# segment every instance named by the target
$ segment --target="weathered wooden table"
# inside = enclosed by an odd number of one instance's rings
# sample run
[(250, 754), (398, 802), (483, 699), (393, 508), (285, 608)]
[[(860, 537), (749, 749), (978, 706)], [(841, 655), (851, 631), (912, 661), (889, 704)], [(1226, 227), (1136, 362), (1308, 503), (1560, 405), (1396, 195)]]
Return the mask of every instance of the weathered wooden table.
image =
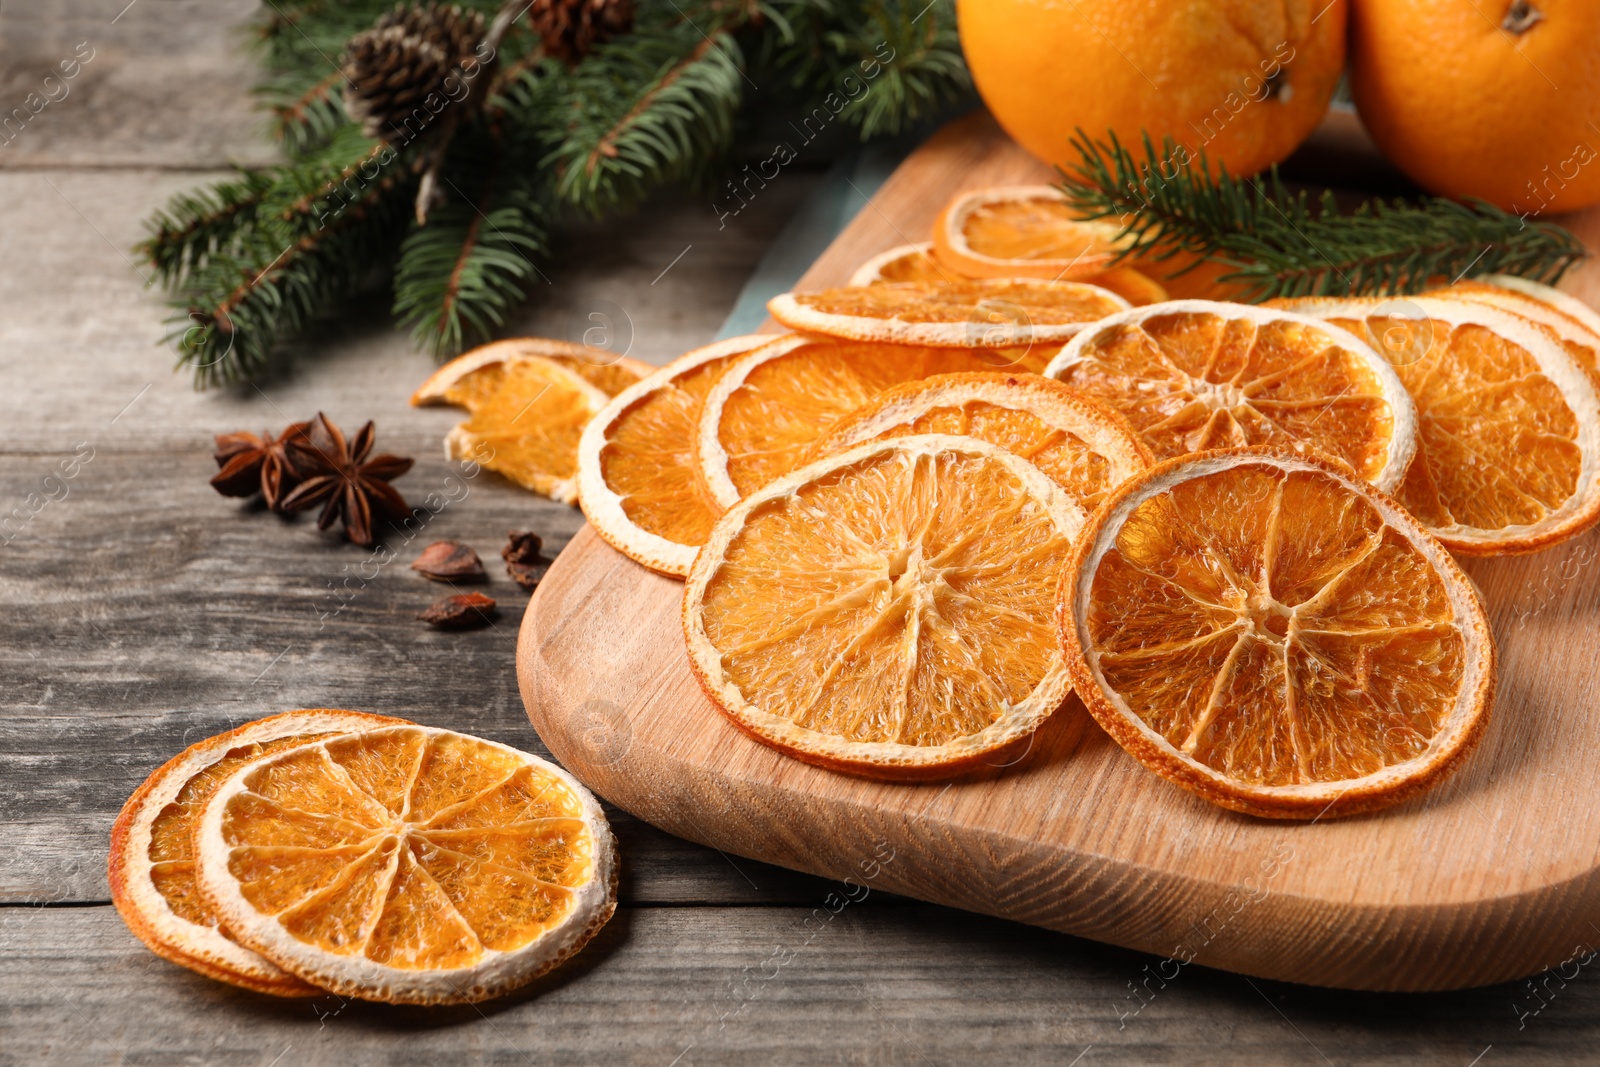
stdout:
[[(0, 8), (0, 113), (9, 114), (62, 58), (93, 52), (68, 94), (7, 131), (0, 147), (0, 860), (0, 1064), (636, 1063), (663, 1066), (719, 1063), (1424, 1063), (1431, 1064), (1588, 1063), (1600, 1058), (1600, 982), (1582, 960), (1533, 982), (1447, 995), (1381, 996), (1287, 986), (1192, 968), (1166, 982), (1155, 958), (875, 893), (820, 926), (832, 885), (683, 842), (613, 810), (625, 866), (617, 918), (573, 964), (507, 1002), (444, 1010), (271, 1000), (208, 981), (150, 955), (125, 929), (106, 899), (106, 840), (116, 809), (147, 772), (186, 744), (237, 723), (291, 707), (333, 705), (388, 712), (542, 751), (517, 698), (512, 655), (524, 594), (497, 573), (488, 590), (507, 607), (496, 628), (462, 635), (430, 632), (412, 617), (438, 592), (400, 564), (373, 569), (366, 552), (217, 496), (207, 485), (213, 432), (280, 425), (322, 409), (345, 426), (376, 418), (381, 447), (419, 458), (400, 486), (420, 499), (454, 473), (438, 445), (455, 414), (404, 403), (431, 364), (388, 326), (381, 300), (303, 346), (288, 376), (198, 395), (159, 344), (164, 310), (127, 254), (151, 208), (233, 162), (267, 162), (246, 92), (253, 73), (235, 45), (250, 0), (42, 0)], [(659, 362), (711, 336), (768, 243), (818, 181), (816, 171), (792, 171), (724, 231), (700, 198), (665, 200), (627, 225), (571, 234), (517, 330), (577, 338), (595, 310), (632, 321), (633, 354)], [(510, 527), (533, 527), (558, 549), (582, 523), (578, 513), (484, 478), (431, 522), (428, 537), (465, 539), (490, 560)], [(91, 456), (70, 480), (51, 476), (74, 453)]]

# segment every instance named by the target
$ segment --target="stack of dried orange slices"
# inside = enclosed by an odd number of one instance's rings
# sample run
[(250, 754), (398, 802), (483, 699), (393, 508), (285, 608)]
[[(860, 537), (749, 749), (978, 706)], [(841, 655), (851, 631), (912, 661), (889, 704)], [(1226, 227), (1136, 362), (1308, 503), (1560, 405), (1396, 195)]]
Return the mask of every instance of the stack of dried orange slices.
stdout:
[(1157, 282), (1124, 264), (1117, 225), (1077, 219), (1055, 189), (1024, 187), (961, 193), (940, 214), (929, 241), (890, 249), (861, 264), (847, 287), (777, 296), (768, 309), (790, 335), (739, 337), (692, 352), (601, 401), (586, 393), (562, 440), (582, 423), (570, 475), (590, 522), (604, 539), (653, 571), (685, 578), (683, 625), (690, 664), (715, 706), (743, 731), (795, 757), (841, 771), (894, 779), (955, 774), (1029, 735), (1061, 705), (1070, 683), (1106, 731), (1153, 770), (1219, 804), (1260, 815), (1312, 819), (1392, 804), (1446, 774), (1480, 735), (1493, 697), (1494, 647), (1478, 594), (1450, 556), (1531, 552), (1577, 535), (1600, 519), (1600, 315), (1554, 289), (1517, 278), (1481, 278), (1404, 300), (1172, 301)]
[(433, 1004), (470, 1002), (499, 996), (531, 981), (581, 948), (615, 911), (616, 846), (597, 802), (572, 776), (545, 761), (493, 742), (392, 718), (339, 710), (301, 710), (262, 719), (195, 744), (154, 772), (126, 803), (113, 828), (109, 874), (114, 903), (132, 931), (157, 954), (210, 977), (260, 992), (305, 997), (325, 992), (392, 1003)]

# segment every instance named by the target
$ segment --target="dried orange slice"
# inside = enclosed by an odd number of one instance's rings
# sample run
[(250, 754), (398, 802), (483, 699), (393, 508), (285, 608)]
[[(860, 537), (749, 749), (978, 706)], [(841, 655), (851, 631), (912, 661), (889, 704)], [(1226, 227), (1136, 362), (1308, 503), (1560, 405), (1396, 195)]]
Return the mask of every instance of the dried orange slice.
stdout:
[(1039, 469), (996, 446), (964, 436), (920, 435), (872, 442), (802, 468), (747, 497), (718, 521), (687, 579), (682, 616), (691, 666), (712, 700), (740, 729), (788, 754), (826, 767), (884, 778), (930, 777), (953, 773), (1032, 733), (1069, 693), (1063, 657), (1052, 620), (1054, 587), (1085, 513)]
[(481, 346), (441, 367), (411, 396), (412, 405), (450, 404), (466, 408), (472, 416), (452, 429), (444, 442), (448, 458), (473, 462), (504, 475), (531, 491), (570, 504), (577, 500), (577, 446), (585, 425), (608, 401), (611, 394), (634, 383), (654, 369), (632, 360), (619, 360), (602, 350), (542, 339), (520, 339)]
[(238, 770), (218, 787), (201, 815), (195, 838), (201, 891), (231, 935), (303, 980), (338, 994), (393, 1003), (461, 1003), (495, 997), (528, 982), (578, 950), (614, 912), (616, 864), (613, 838), (596, 801), (565, 770), (504, 745), (443, 730), (405, 724), (322, 740), (270, 754)]
[(1494, 307), (1531, 320), (1555, 333), (1578, 363), (1592, 372), (1600, 371), (1600, 314), (1578, 300), (1549, 286), (1512, 276), (1496, 275), (1479, 280), (1463, 281), (1426, 294), (1444, 299), (1461, 299)]
[(1139, 308), (1105, 319), (1069, 343), (1044, 372), (1114, 408), (1127, 417), (1158, 457), (1166, 458), (1204, 450), (1259, 445), (1315, 450), (1347, 463), (1360, 476), (1389, 491), (1400, 485), (1415, 451), (1415, 408), (1395, 372), (1377, 352), (1353, 335), (1314, 318), (1272, 308), (1187, 299)]
[(1111, 220), (1086, 220), (1075, 217), (1062, 192), (1050, 186), (1018, 186), (977, 190), (958, 195), (943, 209), (933, 228), (934, 246), (939, 259), (968, 278), (1001, 278), (1080, 279), (1105, 271), (1120, 253), (1122, 226)]
[(321, 992), (239, 944), (217, 928), (217, 917), (202, 897), (196, 883), (193, 831), (203, 806), (219, 784), (240, 767), (265, 754), (321, 737), (401, 723), (405, 720), (350, 711), (295, 710), (250, 723), (196, 743), (152, 773), (124, 805), (112, 828), (108, 878), (113, 902), (129, 929), (157, 955), (201, 974), (251, 990), (283, 996), (313, 996)]
[(1323, 317), (1365, 339), (1389, 357), (1417, 408), (1417, 459), (1396, 494), (1399, 500), (1453, 551), (1466, 555), (1501, 555), (1536, 551), (1567, 539), (1600, 522), (1600, 401), (1592, 378), (1551, 331), (1495, 308), (1459, 300), (1420, 296), (1400, 300), (1315, 298), (1293, 301), (1293, 306)]
[(935, 257), (931, 241), (893, 247), (876, 255), (861, 264), (850, 279), (849, 286), (862, 286), (889, 283), (956, 282), (966, 277), (951, 267), (941, 264)]
[(953, 282), (907, 282), (782, 294), (767, 303), (772, 317), (791, 329), (856, 340), (944, 347), (1009, 347), (1065, 341), (1089, 323), (1130, 306), (1126, 300), (1108, 290), (1080, 282), (1056, 282), (1027, 279), (984, 279)]
[(1030, 461), (1055, 482), (1086, 512), (1092, 511), (1108, 490), (1152, 464), (1151, 452), (1123, 417), (1052, 379), (1025, 373), (964, 373), (937, 376), (892, 387), (840, 419), (811, 446), (810, 457), (815, 460), (872, 440), (926, 433), (965, 435), (987, 441)]
[(939, 374), (1005, 369), (1010, 366), (1037, 371), (1041, 362), (1037, 350), (946, 349), (834, 340), (825, 337), (787, 335), (751, 353), (729, 367), (705, 399), (695, 446), (696, 468), (709, 496), (721, 509), (732, 505), (745, 495), (805, 463), (812, 443), (841, 417), (894, 385)]
[(774, 340), (771, 335), (747, 335), (714, 343), (688, 353), (618, 394), (586, 427), (577, 450), (579, 499), (588, 520), (603, 539), (637, 562), (660, 573), (683, 576), (722, 509), (707, 495), (694, 463), (694, 443), (704, 399), (724, 370), (737, 358)]
[(1393, 500), (1330, 464), (1300, 456), (1239, 450), (1166, 461), (1119, 487), (1091, 519), (1062, 581), (1059, 617), (1075, 688), (1097, 720), (1119, 744), (1153, 771), (1223, 807), (1268, 817), (1303, 818), (1347, 814), (1387, 806), (1430, 786), (1455, 767), (1481, 735), (1494, 695), (1496, 655), (1484, 608), (1471, 582), (1439, 542)]
[[(936, 259), (931, 241), (892, 248), (864, 262), (850, 279), (850, 286), (861, 286), (888, 283), (958, 281), (964, 276)], [(1123, 267), (1110, 269), (1080, 280), (1111, 291), (1136, 306), (1164, 301), (1170, 298), (1165, 288), (1138, 270)]]

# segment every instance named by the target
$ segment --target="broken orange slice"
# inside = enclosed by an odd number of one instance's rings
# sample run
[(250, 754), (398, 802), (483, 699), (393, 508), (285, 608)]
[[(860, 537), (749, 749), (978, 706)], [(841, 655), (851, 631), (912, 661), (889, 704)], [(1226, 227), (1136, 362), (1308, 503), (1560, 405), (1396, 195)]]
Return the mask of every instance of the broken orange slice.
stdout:
[(1052, 618), (1054, 587), (1085, 513), (1038, 468), (994, 445), (968, 437), (919, 435), (872, 442), (802, 468), (748, 496), (718, 521), (687, 579), (682, 614), (691, 666), (711, 699), (738, 728), (785, 753), (829, 768), (884, 778), (932, 777), (952, 774), (1031, 734), (1067, 697), (1066, 673)]
[(1390, 492), (1402, 482), (1415, 451), (1415, 408), (1393, 368), (1362, 339), (1318, 319), (1274, 308), (1187, 299), (1143, 307), (1105, 319), (1066, 345), (1045, 372), (1126, 415), (1158, 457), (1166, 458), (1204, 450), (1257, 445), (1313, 450), (1346, 463), (1360, 476)]
[(277, 751), (243, 767), (219, 785), (201, 815), (195, 838), (201, 893), (235, 939), (311, 984), (338, 994), (393, 1003), (433, 1004), (472, 1002), (500, 995), (532, 980), (578, 950), (608, 920), (615, 908), (616, 848), (597, 801), (566, 772), (544, 760), (496, 743), (443, 730), (405, 724), (332, 738)]
[(448, 458), (478, 463), (541, 495), (569, 504), (577, 501), (577, 448), (583, 429), (613, 395), (654, 370), (648, 365), (576, 344), (532, 338), (497, 342), (472, 350), (440, 368), (411, 396), (412, 405), (451, 404), (467, 409), (471, 416), (448, 432), (444, 449)]
[(1168, 460), (1118, 487), (1087, 527), (1062, 582), (1058, 616), (1075, 688), (1099, 723), (1122, 747), (1156, 773), (1224, 807), (1260, 816), (1303, 819), (1351, 814), (1393, 804), (1438, 782), (1461, 761), (1482, 734), (1494, 695), (1496, 655), (1485, 611), (1473, 585), (1441, 544), (1395, 502), (1335, 466), (1306, 457), (1241, 450)]
[(773, 318), (791, 329), (862, 341), (944, 347), (1009, 347), (1065, 341), (1089, 323), (1130, 306), (1126, 300), (1108, 290), (1086, 283), (1021, 279), (987, 279), (955, 281), (887, 283), (780, 295), (767, 303)]
[(621, 392), (591, 421), (581, 437), (578, 452), (579, 501), (592, 527), (612, 546), (653, 571), (676, 576), (685, 575), (722, 508), (707, 495), (694, 463), (694, 443), (705, 397), (726, 368), (739, 357), (774, 340), (773, 335), (750, 335), (717, 342), (690, 352)]
[(322, 992), (229, 938), (217, 925), (217, 916), (199, 893), (192, 833), (203, 807), (218, 785), (237, 769), (263, 755), (312, 740), (380, 726), (400, 724), (403, 720), (351, 711), (318, 709), (292, 711), (253, 722), (198, 742), (153, 772), (124, 805), (112, 829), (109, 868), (112, 901), (130, 930), (156, 954), (206, 976), (256, 991), (281, 996), (313, 996)]

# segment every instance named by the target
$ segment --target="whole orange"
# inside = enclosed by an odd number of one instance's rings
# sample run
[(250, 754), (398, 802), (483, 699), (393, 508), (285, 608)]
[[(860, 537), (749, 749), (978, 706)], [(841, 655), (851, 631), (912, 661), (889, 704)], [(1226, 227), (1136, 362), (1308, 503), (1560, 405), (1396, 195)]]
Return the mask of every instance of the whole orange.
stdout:
[(1069, 166), (1079, 158), (1069, 143), (1077, 127), (1099, 140), (1112, 130), (1125, 144), (1137, 145), (1146, 130), (1158, 147), (1168, 134), (1192, 153), (1201, 150), (1236, 174), (1250, 174), (1284, 158), (1305, 139), (1326, 111), (1344, 62), (1346, 13), (1344, 0), (957, 0), (961, 41), (980, 95), (1003, 128), (1026, 149), (1046, 162)]
[(1351, 0), (1351, 87), (1360, 115), (1377, 144), (1407, 175), (1432, 192), (1454, 197), (1477, 196), (1519, 213), (1562, 212), (1600, 201), (1600, 3), (1595, 0)]

